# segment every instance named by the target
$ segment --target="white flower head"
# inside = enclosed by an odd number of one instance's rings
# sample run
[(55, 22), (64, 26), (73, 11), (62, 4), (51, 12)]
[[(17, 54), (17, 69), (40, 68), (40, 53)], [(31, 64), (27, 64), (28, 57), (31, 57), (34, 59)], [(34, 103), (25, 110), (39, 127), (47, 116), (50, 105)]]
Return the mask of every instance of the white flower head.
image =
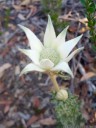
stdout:
[(52, 71), (50, 72), (57, 71), (61, 71), (65, 72), (69, 74), (73, 77), (73, 74), (68, 64), (68, 63), (76, 53), (80, 52), (83, 48), (84, 47), (79, 48), (71, 53), (70, 53), (76, 45), (80, 39), (81, 39), (82, 35), (70, 40), (65, 42), (66, 34), (68, 27), (66, 27), (56, 38), (56, 34), (51, 20), (50, 16), (48, 16), (48, 23), (45, 31), (44, 40), (44, 44), (39, 40), (31, 30), (21, 25), (19, 25), (20, 27), (25, 33), (28, 39), (29, 43), (31, 49), (20, 49), (21, 53), (22, 52), (29, 57), (32, 61), (33, 62), (29, 64), (22, 70), (21, 75), (31, 71), (36, 71), (43, 72)]

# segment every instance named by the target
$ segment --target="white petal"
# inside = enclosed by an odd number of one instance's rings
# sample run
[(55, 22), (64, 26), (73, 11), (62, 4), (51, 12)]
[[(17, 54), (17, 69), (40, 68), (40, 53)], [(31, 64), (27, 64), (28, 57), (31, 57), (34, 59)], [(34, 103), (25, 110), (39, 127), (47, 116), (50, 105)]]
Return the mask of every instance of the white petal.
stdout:
[(35, 64), (39, 64), (39, 53), (37, 51), (33, 50), (21, 49), (19, 49), (19, 50), (30, 58)]
[(67, 73), (71, 75), (72, 79), (74, 77), (72, 72), (68, 64), (69, 63), (64, 62), (60, 62), (59, 64), (55, 66), (52, 70), (55, 71), (62, 71)]
[(68, 25), (57, 37), (56, 40), (56, 46), (60, 46), (61, 44), (65, 42), (66, 34), (69, 27)]
[(63, 58), (64, 60), (66, 58), (76, 45), (81, 38), (83, 36), (81, 35), (77, 37), (66, 42), (60, 45), (60, 47), (58, 49), (61, 54), (61, 55)]
[(50, 16), (48, 14), (48, 22), (45, 33), (44, 38), (44, 46), (47, 47), (49, 47), (53, 45), (51, 44), (55, 42), (54, 41), (56, 38), (55, 30), (54, 29)]
[(41, 69), (42, 68), (46, 70), (50, 70), (49, 69), (53, 68), (54, 64), (53, 62), (48, 59), (42, 59), (40, 62)]
[(44, 70), (37, 66), (31, 63), (29, 64), (21, 71), (20, 76), (23, 74), (25, 74), (32, 71), (44, 72)]
[(84, 49), (84, 47), (80, 47), (82, 48), (79, 48), (74, 51), (65, 59), (64, 60), (64, 61), (69, 62), (73, 57), (73, 56), (79, 52)]
[(29, 42), (31, 49), (37, 50), (40, 51), (43, 47), (42, 43), (41, 42), (36, 36), (30, 29), (19, 24), (18, 26), (22, 29), (23, 29), (23, 30), (25, 33), (29, 41)]

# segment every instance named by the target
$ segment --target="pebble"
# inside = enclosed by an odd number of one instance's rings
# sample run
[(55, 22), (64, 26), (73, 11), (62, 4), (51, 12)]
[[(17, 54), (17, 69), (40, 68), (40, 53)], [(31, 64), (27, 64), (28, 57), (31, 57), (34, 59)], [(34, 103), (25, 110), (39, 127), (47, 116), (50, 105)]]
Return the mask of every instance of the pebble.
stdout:
[(31, 127), (34, 128), (40, 128), (40, 124), (35, 123), (37, 124), (32, 124)]

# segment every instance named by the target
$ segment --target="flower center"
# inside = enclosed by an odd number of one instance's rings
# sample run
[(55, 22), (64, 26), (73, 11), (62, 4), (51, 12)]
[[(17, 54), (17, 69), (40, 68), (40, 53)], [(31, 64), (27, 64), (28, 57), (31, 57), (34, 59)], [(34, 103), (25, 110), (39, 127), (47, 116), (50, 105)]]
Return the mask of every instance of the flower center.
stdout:
[(40, 53), (40, 61), (43, 59), (47, 59), (51, 60), (54, 64), (54, 65), (58, 64), (60, 60), (60, 56), (58, 52), (58, 51), (55, 50), (51, 48), (44, 48)]

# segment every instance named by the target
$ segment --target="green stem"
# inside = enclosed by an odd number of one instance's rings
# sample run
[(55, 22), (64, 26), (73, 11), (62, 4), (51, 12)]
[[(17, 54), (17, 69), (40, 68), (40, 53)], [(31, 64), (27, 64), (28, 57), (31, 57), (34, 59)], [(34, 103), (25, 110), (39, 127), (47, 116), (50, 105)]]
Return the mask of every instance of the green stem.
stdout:
[(56, 92), (58, 92), (60, 89), (58, 84), (56, 80), (56, 76), (52, 73), (48, 73), (53, 84)]

